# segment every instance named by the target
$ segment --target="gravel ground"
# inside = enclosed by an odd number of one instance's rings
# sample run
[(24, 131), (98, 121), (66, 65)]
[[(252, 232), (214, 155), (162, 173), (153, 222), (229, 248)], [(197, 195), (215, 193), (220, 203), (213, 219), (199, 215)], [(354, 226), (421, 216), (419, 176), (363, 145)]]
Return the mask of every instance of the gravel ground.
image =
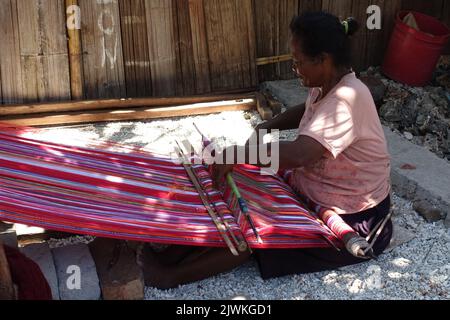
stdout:
[[(336, 270), (305, 275), (296, 275), (265, 281), (260, 278), (256, 263), (253, 260), (231, 272), (192, 284), (181, 286), (176, 289), (164, 291), (146, 287), (145, 297), (149, 300), (162, 299), (230, 299), (241, 296), (251, 299), (286, 299), (290, 300), (329, 299), (374, 299), (378, 300), (397, 299), (450, 299), (450, 231), (440, 222), (429, 224), (412, 209), (412, 203), (393, 194), (394, 226), (399, 233), (412, 235), (414, 239), (395, 247), (389, 252), (374, 260), (358, 265), (341, 268)], [(39, 138), (60, 142), (82, 145), (85, 139), (104, 140), (111, 140), (161, 152), (171, 152), (171, 144), (175, 138), (180, 140), (187, 139), (198, 146), (201, 140), (191, 123), (195, 122), (210, 138), (217, 137), (221, 143), (225, 143), (224, 136), (230, 142), (243, 143), (252, 131), (252, 126), (261, 121), (257, 113), (233, 112), (225, 112), (220, 114), (147, 122), (127, 122), (52, 128), (43, 130)], [(92, 241), (93, 237), (78, 236), (66, 239), (49, 241), (51, 247)], [(296, 135), (294, 131), (281, 134), (281, 139), (289, 139)]]

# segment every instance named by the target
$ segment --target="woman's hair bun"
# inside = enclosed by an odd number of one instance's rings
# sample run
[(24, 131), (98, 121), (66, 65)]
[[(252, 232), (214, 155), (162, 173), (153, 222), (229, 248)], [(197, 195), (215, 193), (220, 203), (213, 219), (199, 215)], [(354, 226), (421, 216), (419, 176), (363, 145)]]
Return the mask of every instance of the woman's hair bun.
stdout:
[(342, 24), (345, 32), (347, 36), (351, 36), (357, 32), (359, 28), (359, 23), (352, 17), (350, 17), (342, 21)]

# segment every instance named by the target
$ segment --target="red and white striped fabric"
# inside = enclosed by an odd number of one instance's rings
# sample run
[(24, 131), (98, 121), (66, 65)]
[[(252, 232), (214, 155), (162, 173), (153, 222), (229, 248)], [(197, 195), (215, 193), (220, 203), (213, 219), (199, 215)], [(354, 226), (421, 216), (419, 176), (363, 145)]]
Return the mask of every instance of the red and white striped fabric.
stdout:
[[(209, 246), (226, 246), (183, 167), (166, 156), (136, 150), (114, 143), (115, 151), (108, 150), (101, 144), (92, 147), (76, 147), (31, 139), (21, 133), (38, 129), (10, 127), (0, 124), (0, 220), (20, 223), (54, 230), (105, 237), (170, 244)], [(244, 236), (252, 248), (283, 248), (328, 247), (330, 241), (337, 243), (337, 239), (300, 204), (291, 188), (279, 176), (261, 176), (257, 168), (250, 166), (239, 166), (234, 173), (236, 183), (248, 204), (250, 213), (263, 240), (262, 245), (257, 242), (244, 217), (240, 215), (236, 201), (227, 188), (223, 195), (213, 188), (209, 173), (203, 165), (193, 165), (214, 207), (227, 220), (235, 235)]]

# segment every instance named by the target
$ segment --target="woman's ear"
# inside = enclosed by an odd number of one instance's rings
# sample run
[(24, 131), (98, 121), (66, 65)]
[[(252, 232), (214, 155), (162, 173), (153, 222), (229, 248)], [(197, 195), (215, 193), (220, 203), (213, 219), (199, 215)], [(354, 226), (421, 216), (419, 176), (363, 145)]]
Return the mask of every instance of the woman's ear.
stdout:
[(332, 55), (328, 53), (321, 53), (319, 56), (319, 57), (321, 60), (320, 61), (323, 65), (332, 66), (334, 65), (334, 61)]

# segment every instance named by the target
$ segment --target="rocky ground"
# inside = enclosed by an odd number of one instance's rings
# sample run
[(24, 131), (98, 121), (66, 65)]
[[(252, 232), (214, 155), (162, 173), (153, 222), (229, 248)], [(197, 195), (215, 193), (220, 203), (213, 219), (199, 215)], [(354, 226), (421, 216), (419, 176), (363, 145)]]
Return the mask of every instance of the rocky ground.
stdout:
[(385, 78), (380, 72), (380, 68), (370, 68), (365, 72), (361, 73), (362, 76), (371, 76), (381, 80), (385, 87), (385, 95), (381, 102), (379, 110), (380, 117), (383, 124), (389, 127), (395, 132), (400, 132), (409, 140), (416, 144), (423, 146), (440, 157), (445, 159), (450, 160), (450, 56), (443, 56), (440, 61), (434, 75), (430, 86), (422, 87), (411, 87)]

